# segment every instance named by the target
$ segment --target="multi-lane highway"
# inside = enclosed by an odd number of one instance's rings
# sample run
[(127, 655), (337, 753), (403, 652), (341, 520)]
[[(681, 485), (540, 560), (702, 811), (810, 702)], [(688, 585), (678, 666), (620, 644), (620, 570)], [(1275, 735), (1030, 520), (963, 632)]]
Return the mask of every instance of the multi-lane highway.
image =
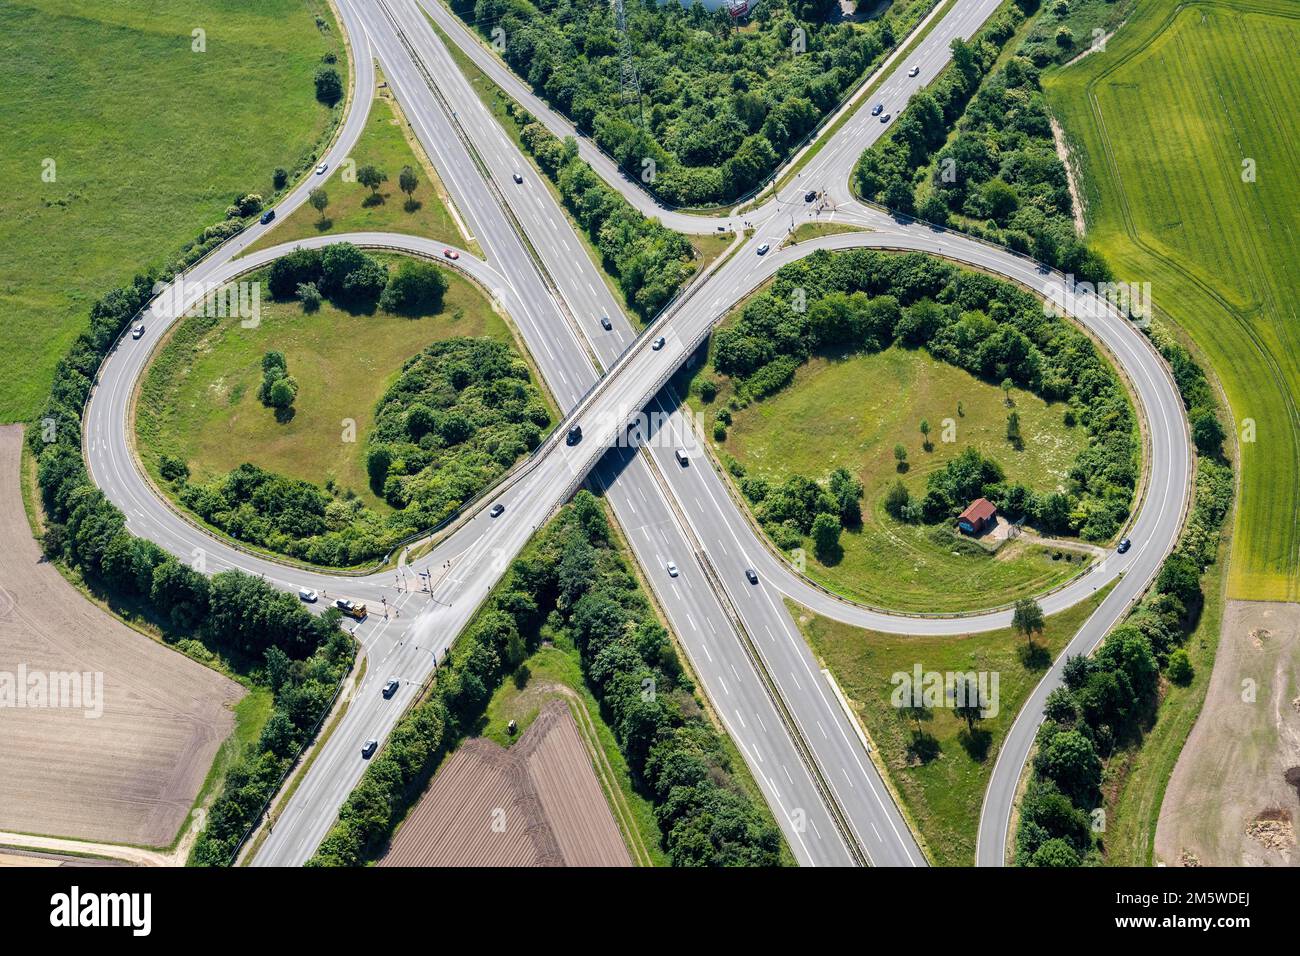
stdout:
[[(573, 447), (554, 437), (493, 497), (507, 506), (499, 520), (476, 513), (425, 556), (399, 572), (355, 577), (291, 569), (208, 535), (164, 503), (142, 474), (130, 450), (130, 394), (172, 315), (149, 314), (143, 340), (123, 342), (105, 362), (86, 415), (87, 455), (93, 478), (125, 512), (131, 529), (187, 559), (201, 557), (208, 572), (238, 566), (289, 590), (308, 585), (327, 595), (358, 597), (381, 611), (356, 630), (371, 666), (350, 707), (276, 821), (255, 862), (296, 865), (309, 857), (364, 768), (357, 749), (366, 738), (383, 737), (514, 554), (587, 475), (604, 489), (701, 683), (742, 751), (800, 863), (921, 865), (921, 851), (781, 601), (784, 595), (840, 620), (897, 633), (963, 633), (1006, 625), (1008, 612), (964, 618), (909, 618), (844, 603), (810, 586), (759, 540), (662, 386), (727, 310), (782, 265), (817, 248), (868, 246), (927, 251), (998, 273), (1041, 291), (1061, 278), (1010, 252), (906, 222), (850, 201), (847, 177), (858, 154), (879, 134), (879, 124), (861, 109), (827, 143), (790, 188), (801, 195), (806, 182), (838, 199), (836, 217), (873, 230), (827, 237), (758, 257), (754, 247), (817, 215), (806, 205), (774, 198), (744, 215), (756, 233), (638, 339), (544, 184), (484, 108), (413, 0), (343, 0), (338, 5), (355, 54), (352, 106), (327, 159), (332, 169), (349, 152), (363, 124), (373, 86), (370, 57), (378, 62), (487, 261), (462, 253), (458, 266), (501, 298), (561, 407), (584, 426), (585, 440)], [(1070, 605), (1117, 576), (1120, 583), (1070, 646), (1074, 652), (1091, 648), (1149, 581), (1176, 535), (1186, 498), (1189, 459), (1181, 404), (1163, 365), (1141, 335), (1109, 309), (1080, 317), (1128, 374), (1145, 417), (1151, 480), (1132, 530), (1136, 548), (1043, 600), (1049, 611)], [(906, 58), (898, 57), (873, 98), (885, 98), (896, 114), (909, 94), (941, 70), (951, 36), (969, 36), (997, 4), (961, 1)], [(980, 839), (980, 862), (993, 862), (1005, 840), (1006, 818), (1050, 676), (1004, 745), (995, 771)], [(254, 226), (192, 271), (190, 284), (224, 282), (288, 250), (274, 247), (234, 260), (266, 231)], [(667, 213), (595, 155), (596, 165), (633, 201), (679, 228), (712, 232), (740, 221)], [(652, 403), (668, 413), (655, 439), (641, 449), (604, 452), (624, 435), (627, 417)], [(352, 241), (437, 256), (442, 245), (409, 236), (356, 235)], [(452, 18), (430, 0), (427, 11), (472, 55), (490, 56)], [(276, 207), (282, 217), (302, 202), (312, 183), (304, 183)], [(377, 688), (392, 675), (405, 681), (395, 701), (384, 701)], [(758, 569), (758, 586), (744, 580), (746, 567)], [(691, 456), (685, 468), (675, 459), (678, 446)], [(599, 328), (601, 314), (613, 318), (613, 332)], [(670, 559), (682, 569), (674, 579), (664, 569)]]

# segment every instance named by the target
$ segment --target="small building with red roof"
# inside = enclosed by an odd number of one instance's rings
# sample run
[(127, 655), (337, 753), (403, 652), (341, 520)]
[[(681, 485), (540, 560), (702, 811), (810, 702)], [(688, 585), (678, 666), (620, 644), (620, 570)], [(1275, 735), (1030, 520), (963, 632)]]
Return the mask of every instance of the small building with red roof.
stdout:
[(974, 501), (958, 516), (957, 523), (958, 530), (967, 535), (978, 536), (993, 525), (997, 510), (995, 505), (984, 497), (980, 497)]

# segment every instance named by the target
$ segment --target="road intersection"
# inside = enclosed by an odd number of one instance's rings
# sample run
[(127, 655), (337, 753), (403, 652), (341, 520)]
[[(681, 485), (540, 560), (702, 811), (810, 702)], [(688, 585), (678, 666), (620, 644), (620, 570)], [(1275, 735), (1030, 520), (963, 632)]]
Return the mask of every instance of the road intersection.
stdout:
[[(352, 46), (353, 91), (348, 114), (324, 160), (335, 169), (355, 144), (373, 94), (372, 57), (378, 63), (487, 261), (463, 251), (454, 265), (501, 299), (568, 420), (582, 423), (585, 440), (573, 447), (561, 441), (566, 423), (489, 499), (507, 506), (501, 519), (474, 512), (423, 556), (398, 570), (355, 576), (292, 568), (212, 536), (166, 504), (144, 475), (131, 450), (130, 407), (135, 386), (174, 314), (149, 313), (142, 341), (123, 340), (103, 365), (85, 418), (87, 461), (96, 482), (125, 513), (131, 530), (212, 572), (236, 566), (289, 591), (307, 585), (327, 596), (352, 596), (392, 612), (356, 628), (370, 666), (358, 693), (281, 812), (253, 862), (294, 866), (308, 859), (365, 768), (357, 750), (365, 739), (385, 736), (515, 554), (575, 488), (587, 479), (603, 488), (700, 682), (742, 752), (801, 864), (924, 865), (921, 849), (784, 605), (785, 596), (839, 621), (900, 634), (958, 634), (1007, 626), (1009, 610), (957, 618), (906, 616), (847, 603), (812, 586), (766, 545), (737, 507), (665, 383), (730, 308), (784, 265), (817, 249), (875, 248), (925, 251), (997, 274), (1044, 294), (1065, 279), (1006, 250), (894, 217), (853, 201), (847, 183), (854, 161), (883, 129), (864, 108), (851, 116), (783, 192), (751, 211), (713, 218), (664, 210), (582, 141), (583, 156), (640, 209), (685, 232), (733, 232), (747, 219), (756, 232), (707, 276), (699, 279), (638, 337), (539, 175), (498, 127), (425, 18), (425, 11), (472, 57), (486, 56), (492, 78), (514, 95), (522, 85), (489, 54), (433, 0), (339, 0), (338, 7)], [(1076, 315), (1125, 371), (1144, 420), (1150, 478), (1130, 533), (1137, 546), (1041, 600), (1048, 613), (1070, 606), (1114, 579), (1119, 583), (1070, 644), (1070, 654), (1092, 649), (1145, 588), (1177, 536), (1188, 497), (1190, 458), (1182, 406), (1167, 370), (1140, 332), (1112, 310), (1083, 298), (1091, 315)], [(1039, 686), (999, 753), (980, 828), (979, 863), (1000, 864), (1014, 791), (1047, 693), (1059, 677), (1059, 665)], [(438, 258), (443, 244), (416, 237), (384, 234), (321, 237), (244, 254), (267, 230), (255, 225), (191, 270), (189, 285), (227, 282), (299, 246), (341, 241)], [(916, 48), (892, 64), (879, 89), (897, 115), (908, 96), (943, 69), (952, 36), (970, 36), (997, 5), (986, 0), (961, 0)], [(816, 216), (802, 201), (803, 183), (815, 183), (835, 205), (836, 220), (865, 228), (754, 255), (756, 245)], [(638, 449), (618, 447), (629, 419), (647, 407), (664, 412), (658, 435)], [(299, 185), (276, 209), (281, 218), (305, 201), (311, 182)], [(404, 680), (395, 701), (385, 701), (377, 690), (392, 675)], [(608, 314), (615, 328), (605, 333), (594, 320)], [(758, 570), (758, 586), (743, 579), (745, 567)], [(689, 452), (687, 468), (675, 458), (678, 447)], [(670, 559), (682, 569), (676, 578), (664, 570)], [(661, 334), (667, 343), (657, 351), (648, 343)], [(545, 105), (524, 103), (542, 118)]]

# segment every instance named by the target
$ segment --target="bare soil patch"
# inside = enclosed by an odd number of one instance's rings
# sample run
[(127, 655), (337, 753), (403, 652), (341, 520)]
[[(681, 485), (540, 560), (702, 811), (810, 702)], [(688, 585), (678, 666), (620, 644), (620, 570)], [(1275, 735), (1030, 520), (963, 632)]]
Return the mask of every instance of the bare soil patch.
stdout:
[(590, 756), (565, 701), (553, 699), (546, 703), (522, 739), (508, 750), (483, 737), (467, 741), (447, 760), (394, 838), (380, 866), (632, 866), (632, 861), (594, 773)]
[(1300, 811), (1300, 710), (1293, 704), (1300, 687), (1300, 603), (1231, 601), (1225, 610), (1221, 642), (1203, 710), (1179, 758), (1164, 799), (1156, 834), (1156, 858), (1172, 865), (1239, 866), (1244, 865), (1300, 866), (1294, 822)]
[(235, 726), (231, 707), (245, 693), (238, 684), (135, 631), (90, 603), (43, 559), (24, 512), (20, 490), (21, 427), (0, 426), (0, 571), (0, 677), (67, 672), (102, 674), (102, 715), (92, 718), (87, 707), (0, 707), (0, 830), (150, 846), (169, 846), (185, 821), (219, 747)]

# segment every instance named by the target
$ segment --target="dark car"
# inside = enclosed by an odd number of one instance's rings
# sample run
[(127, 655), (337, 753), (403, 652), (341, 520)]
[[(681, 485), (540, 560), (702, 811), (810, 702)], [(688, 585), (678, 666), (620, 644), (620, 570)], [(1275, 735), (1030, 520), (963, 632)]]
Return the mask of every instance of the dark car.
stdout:
[(498, 502), (492, 506), (489, 512), (489, 517), (494, 518), (498, 517), (505, 511), (505, 506)]
[(361, 753), (364, 759), (369, 759), (376, 752), (378, 745), (378, 741), (372, 738), (366, 741), (361, 750)]
[(1125, 538), (1120, 541), (1116, 551), (1120, 554), (1126, 553), (1131, 547), (1131, 541), (1129, 538)]
[(523, 178), (521, 174), (516, 171), (513, 175), (513, 179), (516, 184), (523, 184)]
[(569, 430), (566, 440), (568, 445), (575, 445), (581, 441), (582, 437), (582, 430), (580, 426), (575, 424)]
[(391, 698), (399, 688), (401, 682), (396, 678), (390, 678), (384, 686), (382, 693), (385, 699)]
[(600, 322), (601, 325), (604, 330), (608, 331), (612, 330), (612, 325), (611, 321), (608, 316), (602, 316)]
[(275, 217), (275, 209), (267, 209), (262, 215), (259, 220), (261, 224), (266, 224), (271, 222)]
[(804, 196), (804, 202), (812, 202), (817, 198), (817, 194), (816, 190), (808, 190)]
[(876, 117), (882, 113), (884, 108), (882, 103), (878, 103), (872, 108), (871, 115)]
[(658, 336), (652, 343), (652, 349), (656, 351), (662, 349), (665, 343), (665, 338), (662, 336)]
[(885, 124), (889, 122), (892, 114), (885, 113), (880, 119), (881, 124)]
[(751, 568), (745, 570), (746, 577), (750, 583), (756, 585), (758, 582), (758, 577), (755, 570)]

